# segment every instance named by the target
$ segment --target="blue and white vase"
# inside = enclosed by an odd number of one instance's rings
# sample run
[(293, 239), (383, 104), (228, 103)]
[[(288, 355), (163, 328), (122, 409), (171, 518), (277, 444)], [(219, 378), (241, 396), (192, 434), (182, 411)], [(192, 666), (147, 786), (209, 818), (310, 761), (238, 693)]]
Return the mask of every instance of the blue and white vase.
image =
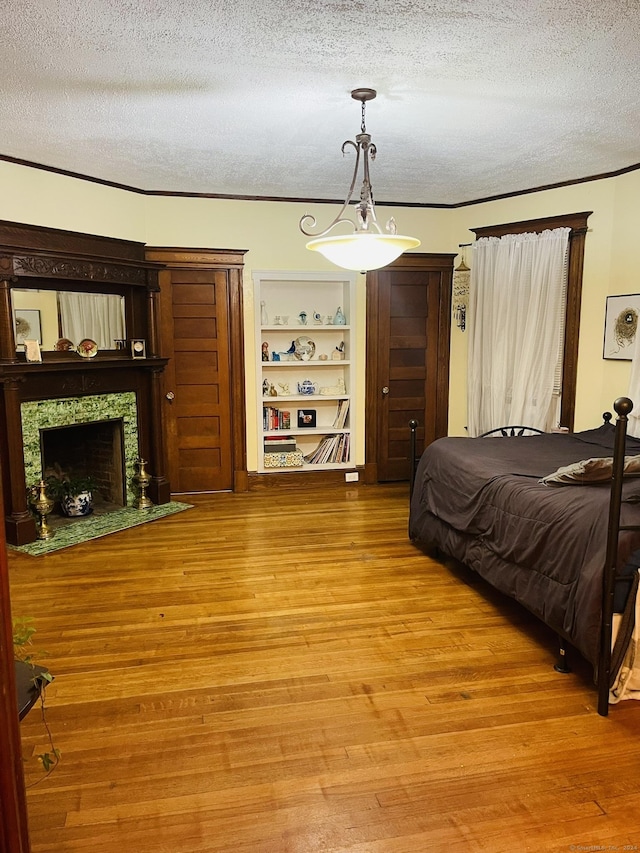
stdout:
[(333, 325), (346, 325), (346, 318), (342, 310), (339, 306), (333, 318)]
[(63, 514), (69, 517), (81, 517), (90, 515), (93, 511), (92, 491), (84, 491), (76, 495), (66, 495), (60, 501)]

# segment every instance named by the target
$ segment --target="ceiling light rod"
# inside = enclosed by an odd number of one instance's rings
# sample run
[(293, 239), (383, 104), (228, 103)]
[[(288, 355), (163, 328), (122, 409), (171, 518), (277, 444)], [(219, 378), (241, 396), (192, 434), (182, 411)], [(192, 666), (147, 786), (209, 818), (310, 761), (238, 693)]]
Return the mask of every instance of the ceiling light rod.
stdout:
[[(313, 229), (316, 224), (316, 218), (307, 213), (300, 221), (300, 229), (306, 235), (312, 237), (322, 237), (330, 231), (340, 222), (346, 222), (353, 226), (353, 221), (343, 215), (351, 201), (356, 183), (361, 155), (363, 159), (363, 180), (360, 192), (360, 202), (356, 205), (358, 223), (354, 230), (369, 230), (370, 224), (374, 226), (378, 233), (382, 233), (375, 214), (369, 168), (369, 155), (373, 161), (376, 155), (376, 146), (371, 141), (371, 135), (366, 132), (366, 118), (365, 114), (366, 102), (375, 98), (377, 93), (374, 89), (360, 88), (351, 91), (351, 97), (361, 101), (362, 118), (361, 123), (361, 132), (356, 137), (356, 141), (346, 140), (343, 144), (341, 149), (344, 157), (347, 146), (353, 147), (356, 153), (356, 160), (350, 187), (345, 201), (340, 211), (330, 225), (322, 231), (314, 232), (305, 228), (306, 223)], [(395, 233), (395, 222), (392, 226), (391, 233)]]
[[(420, 245), (420, 241), (414, 238), (398, 235), (395, 220), (391, 217), (386, 224), (386, 235), (377, 222), (369, 171), (369, 158), (374, 161), (377, 151), (366, 129), (365, 114), (366, 102), (375, 98), (377, 94), (375, 90), (367, 88), (357, 88), (350, 93), (352, 98), (361, 102), (361, 131), (356, 137), (356, 141), (346, 140), (341, 149), (344, 156), (347, 146), (353, 147), (357, 155), (349, 191), (340, 211), (328, 227), (323, 230), (314, 232), (316, 221), (314, 216), (305, 213), (298, 226), (304, 235), (315, 238), (305, 245), (308, 249), (320, 252), (336, 265), (350, 269), (364, 271), (384, 266), (398, 257), (406, 250)], [(356, 205), (356, 223), (343, 214), (351, 201), (356, 184), (361, 158), (363, 165), (363, 173), (360, 200)], [(337, 225), (342, 222), (350, 224), (354, 234), (329, 237), (325, 236)]]

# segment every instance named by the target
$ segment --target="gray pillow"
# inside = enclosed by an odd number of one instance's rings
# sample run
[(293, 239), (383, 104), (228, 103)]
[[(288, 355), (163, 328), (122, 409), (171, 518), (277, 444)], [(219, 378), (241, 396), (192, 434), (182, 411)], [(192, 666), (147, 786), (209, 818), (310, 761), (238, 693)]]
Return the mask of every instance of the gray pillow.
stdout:
[[(611, 479), (613, 462), (612, 456), (602, 458), (591, 458), (558, 468), (555, 472), (540, 479), (539, 482), (550, 486), (600, 483)], [(640, 455), (625, 457), (624, 474), (640, 474)]]

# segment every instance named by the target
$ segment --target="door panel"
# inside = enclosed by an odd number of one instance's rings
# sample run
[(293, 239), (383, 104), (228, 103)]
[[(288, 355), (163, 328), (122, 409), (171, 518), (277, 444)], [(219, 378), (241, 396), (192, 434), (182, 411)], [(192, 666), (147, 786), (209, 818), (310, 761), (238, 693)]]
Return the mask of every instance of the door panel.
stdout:
[(419, 449), (447, 431), (451, 280), (454, 255), (432, 255), (412, 253), (402, 256), (392, 266), (367, 274), (367, 436), (365, 477), (367, 482), (408, 480), (411, 474), (409, 421), (418, 420)]
[[(199, 346), (198, 342), (203, 339), (210, 342), (216, 339), (218, 335), (217, 321), (215, 317), (208, 317), (204, 314), (201, 316), (197, 316), (198, 305), (189, 306), (187, 310), (193, 312), (190, 316), (184, 316), (185, 305), (176, 305), (174, 308), (174, 333), (176, 341), (182, 342), (182, 347), (185, 347), (184, 340), (188, 339), (192, 340), (195, 346)], [(209, 310), (213, 306), (206, 306)]]

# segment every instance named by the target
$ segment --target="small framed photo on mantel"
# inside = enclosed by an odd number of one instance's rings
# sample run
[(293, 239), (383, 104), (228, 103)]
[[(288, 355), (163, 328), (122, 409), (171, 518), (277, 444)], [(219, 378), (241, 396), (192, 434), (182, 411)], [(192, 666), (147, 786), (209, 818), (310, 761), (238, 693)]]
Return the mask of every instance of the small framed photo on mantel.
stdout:
[(146, 343), (144, 339), (131, 339), (131, 355), (133, 359), (144, 359), (146, 356)]
[(23, 342), (25, 349), (26, 362), (42, 362), (42, 356), (39, 341), (26, 339)]

